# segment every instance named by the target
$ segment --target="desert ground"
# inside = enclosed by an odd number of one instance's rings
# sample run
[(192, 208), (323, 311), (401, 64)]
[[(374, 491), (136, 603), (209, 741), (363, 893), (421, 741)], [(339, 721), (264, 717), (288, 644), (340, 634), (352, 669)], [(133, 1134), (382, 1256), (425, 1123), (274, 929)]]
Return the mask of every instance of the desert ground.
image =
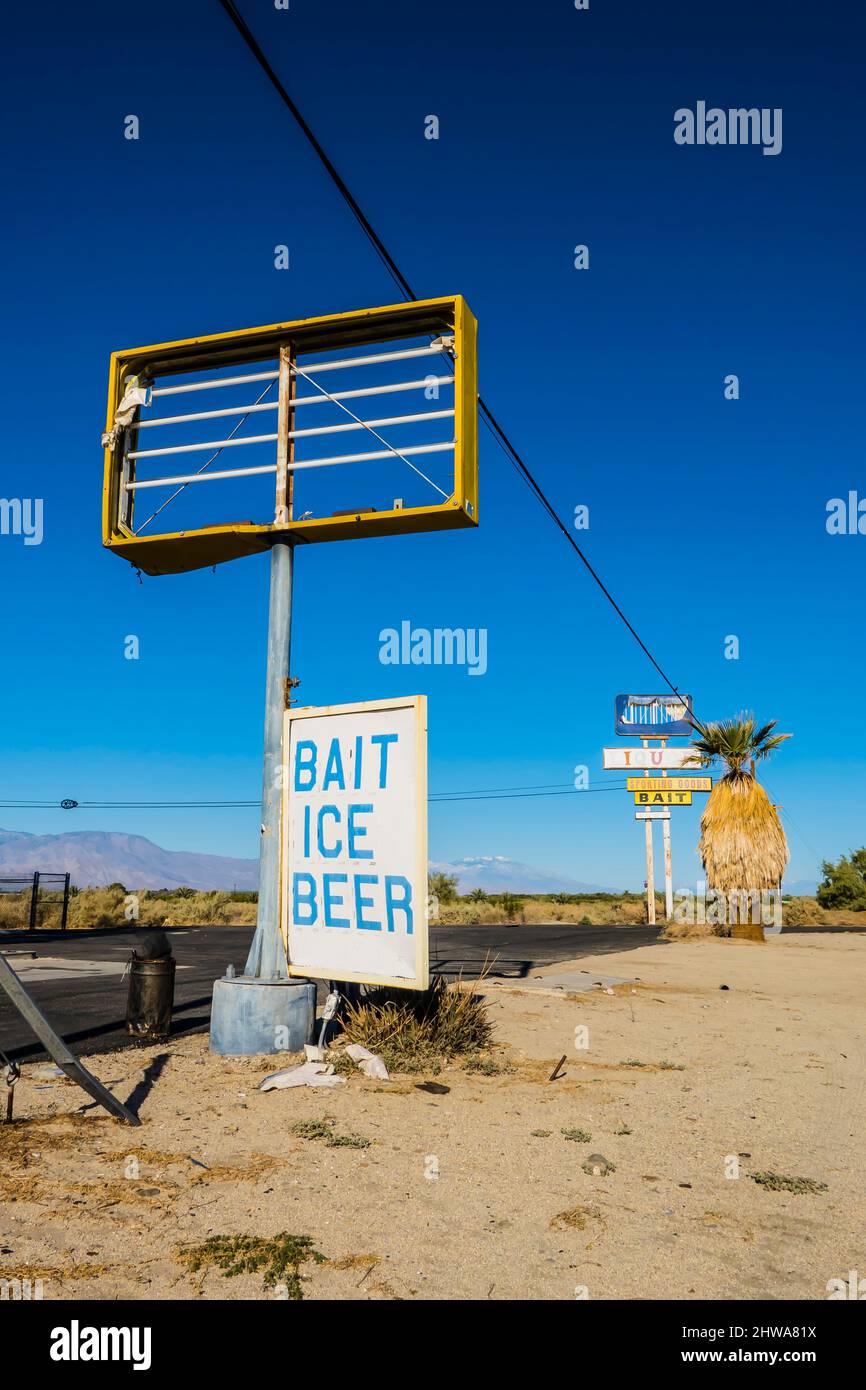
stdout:
[[(216, 1236), (307, 1236), (318, 1255), (298, 1266), (305, 1299), (825, 1299), (828, 1280), (866, 1269), (866, 1179), (862, 1160), (866, 1113), (863, 995), (866, 937), (785, 934), (760, 944), (719, 939), (666, 943), (603, 956), (603, 971), (625, 982), (574, 993), (555, 984), (566, 973), (597, 970), (597, 958), (544, 968), (525, 983), (486, 983), (497, 1047), (479, 1071), (456, 1063), (433, 1073), (370, 1080), (355, 1072), (333, 1090), (258, 1090), (261, 1079), (291, 1058), (216, 1058), (202, 1035), (83, 1059), (141, 1117), (134, 1130), (107, 1116), (76, 1087), (28, 1064), (16, 1089), (15, 1124), (0, 1127), (0, 1278), (41, 1279), (44, 1299), (261, 1299), (287, 1296), (285, 1284), (266, 1289), (261, 1271), (226, 1276), (212, 1264), (193, 1269), (182, 1253)], [(609, 1172), (592, 1171), (591, 1154), (605, 1158)], [(548, 1079), (565, 1053), (561, 1076)]]

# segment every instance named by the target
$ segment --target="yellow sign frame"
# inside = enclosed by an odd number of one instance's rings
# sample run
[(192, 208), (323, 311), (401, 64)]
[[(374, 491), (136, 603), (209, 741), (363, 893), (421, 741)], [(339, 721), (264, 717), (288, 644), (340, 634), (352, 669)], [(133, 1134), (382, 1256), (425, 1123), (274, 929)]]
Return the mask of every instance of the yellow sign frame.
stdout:
[(443, 503), (267, 524), (244, 522), (150, 535), (136, 535), (132, 525), (121, 520), (120, 505), (123, 494), (123, 435), (104, 451), (102, 525), (103, 545), (150, 575), (184, 572), (267, 550), (277, 538), (308, 543), (474, 527), (478, 524), (477, 396), (476, 320), (462, 296), (448, 296), (167, 342), (113, 352), (110, 359), (106, 434), (110, 431), (130, 379), (253, 363), (274, 358), (289, 344), (294, 352), (328, 351), (413, 336), (454, 334), (454, 490)]

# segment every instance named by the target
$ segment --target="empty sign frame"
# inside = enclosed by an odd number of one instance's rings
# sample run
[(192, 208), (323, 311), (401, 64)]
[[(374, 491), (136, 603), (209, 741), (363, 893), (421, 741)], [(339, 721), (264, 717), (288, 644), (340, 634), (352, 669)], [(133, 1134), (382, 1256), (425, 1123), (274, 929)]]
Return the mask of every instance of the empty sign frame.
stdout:
[(153, 345), (112, 353), (104, 449), (103, 540), (105, 545), (149, 574), (181, 573), (267, 549), (276, 537), (304, 543), (466, 527), (477, 524), (477, 387), (475, 319), (460, 296), (396, 305)]

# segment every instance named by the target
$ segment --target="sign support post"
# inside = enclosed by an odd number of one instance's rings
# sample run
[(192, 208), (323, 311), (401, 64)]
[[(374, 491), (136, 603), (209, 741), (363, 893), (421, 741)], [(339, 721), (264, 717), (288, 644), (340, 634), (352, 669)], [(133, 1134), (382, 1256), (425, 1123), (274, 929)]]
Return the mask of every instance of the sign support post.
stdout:
[[(647, 920), (649, 925), (655, 925), (656, 918), (655, 908), (652, 821), (646, 820), (645, 825), (646, 871), (647, 905)], [(648, 740), (643, 738), (642, 744), (645, 749), (649, 746)], [(649, 778), (649, 771), (645, 771), (644, 776)]]
[(286, 955), (279, 929), (280, 899), (280, 843), (282, 744), (282, 728), (290, 661), (293, 565), (293, 546), (281, 541), (274, 544), (271, 554), (270, 590), (265, 713), (260, 856), (257, 925), (244, 972), (247, 977), (288, 978)]
[[(672, 869), (670, 819), (662, 822), (665, 890), (665, 918), (668, 923), (672, 920), (673, 910)], [(660, 741), (663, 753), (668, 743), (663, 737)]]
[(665, 896), (665, 914), (668, 921), (672, 920), (673, 910), (672, 869), (670, 819), (662, 821), (664, 852)]
[[(288, 964), (280, 930), (281, 878), (282, 737), (284, 712), (288, 704), (290, 669), (293, 581), (293, 544), (287, 539), (274, 542), (271, 551), (264, 740), (259, 885), (256, 929), (244, 972), (245, 977), (288, 978)], [(294, 380), (291, 345), (284, 345), (280, 348), (275, 523), (287, 525), (292, 516), (294, 444)]]
[(655, 909), (654, 870), (653, 855), (652, 822), (648, 820), (645, 824), (646, 858), (647, 900), (648, 925), (655, 925), (656, 920)]
[(315, 1023), (316, 983), (289, 978), (287, 957), (280, 930), (281, 880), (282, 728), (288, 690), (291, 628), (293, 553), (291, 542), (280, 540), (273, 544), (271, 555), (259, 883), (257, 925), (243, 975), (228, 975), (214, 982), (209, 1050), (222, 1055), (250, 1055), (298, 1052), (311, 1040)]

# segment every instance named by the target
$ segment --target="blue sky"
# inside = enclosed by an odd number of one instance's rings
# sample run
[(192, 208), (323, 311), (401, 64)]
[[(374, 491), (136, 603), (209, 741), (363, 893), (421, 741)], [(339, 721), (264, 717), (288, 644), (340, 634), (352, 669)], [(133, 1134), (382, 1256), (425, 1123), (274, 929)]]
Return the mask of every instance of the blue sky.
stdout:
[[(866, 488), (862, 447), (863, 196), (862, 15), (853, 7), (737, 0), (725, 7), (592, 0), (588, 13), (563, 0), (530, 7), (487, 0), (409, 8), (395, 0), (292, 0), (287, 12), (264, 0), (241, 0), (245, 16), (297, 102), (420, 295), (463, 293), (478, 319), (481, 389), (565, 518), (586, 503), (591, 527), (578, 538), (659, 661), (708, 719), (750, 708), (794, 734), (766, 775), (788, 817), (793, 880), (814, 878), (820, 860), (864, 844), (864, 735), (848, 711), (864, 682), (862, 579), (866, 537), (826, 534), (827, 500)], [(392, 283), (215, 0), (155, 1), (144, 14), (96, 2), (82, 11), (56, 2), (9, 16), (2, 88), (6, 213), (2, 228), (5, 286), (3, 497), (44, 498), (43, 544), (0, 535), (3, 604), (2, 777), (4, 799), (254, 798), (259, 794), (268, 558), (144, 582), (100, 545), (101, 433), (110, 349), (395, 301)], [(304, 704), (423, 692), (429, 696), (431, 791), (570, 783), (576, 763), (602, 788), (601, 747), (613, 740), (614, 693), (658, 688), (651, 666), (483, 430), (478, 531), (310, 547), (297, 555), (293, 662)], [(448, 803), (431, 809), (431, 858), (499, 853), (587, 881), (640, 886), (643, 842), (625, 791), (582, 796)], [(147, 835), (166, 847), (251, 856), (257, 852), (257, 811), (4, 811), (5, 827), (43, 832), (113, 828)], [(674, 111), (697, 104), (783, 108), (783, 152), (674, 144)], [(488, 629), (488, 673), (381, 665), (380, 629), (414, 625)], [(697, 879), (698, 809), (674, 811), (674, 879), (683, 886)], [(291, 270), (274, 269), (274, 245), (290, 246)], [(573, 269), (575, 244), (590, 246), (590, 270)], [(140, 140), (123, 139), (124, 116), (139, 116)], [(723, 399), (727, 374), (740, 376), (740, 400)], [(140, 637), (140, 660), (124, 660), (124, 637)], [(424, 140), (425, 116), (439, 116), (440, 139)], [(724, 659), (727, 635), (739, 636), (740, 660)]]

